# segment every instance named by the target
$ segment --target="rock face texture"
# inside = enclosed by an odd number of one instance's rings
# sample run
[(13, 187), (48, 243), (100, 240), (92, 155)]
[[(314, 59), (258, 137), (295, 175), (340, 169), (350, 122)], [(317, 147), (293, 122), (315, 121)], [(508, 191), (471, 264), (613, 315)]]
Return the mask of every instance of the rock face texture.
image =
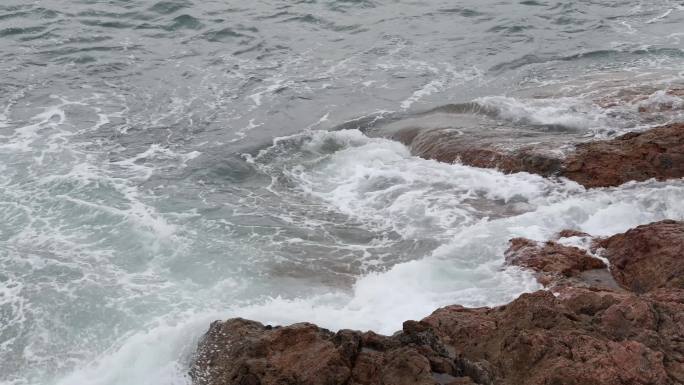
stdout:
[(604, 249), (601, 254), (610, 260), (612, 276), (624, 287), (635, 292), (640, 293), (663, 287), (684, 288), (684, 222), (667, 220), (634, 228), (623, 234), (619, 234), (597, 242), (597, 246)]
[(631, 181), (642, 181), (654, 178), (660, 180), (684, 177), (684, 124), (678, 123), (653, 129), (640, 133), (630, 133), (614, 139), (581, 143), (564, 155), (548, 145), (507, 145), (506, 140), (500, 137), (478, 140), (466, 135), (453, 134), (450, 129), (412, 130), (396, 133), (394, 138), (409, 146), (413, 154), (425, 158), (446, 162), (461, 162), (467, 165), (486, 168), (497, 168), (504, 172), (528, 172), (546, 176), (559, 176), (568, 178), (588, 188), (615, 186)]
[(576, 277), (582, 272), (594, 269), (603, 269), (607, 267), (603, 261), (589, 255), (586, 251), (576, 247), (566, 246), (554, 241), (549, 241), (541, 243), (522, 238), (515, 238), (510, 241), (510, 247), (505, 254), (507, 263), (531, 269), (539, 273), (548, 280), (558, 277)]
[(587, 187), (595, 187), (616, 186), (631, 181), (641, 181), (653, 178), (660, 180), (684, 177), (684, 124), (676, 124), (657, 128), (641, 133), (629, 133), (613, 140), (584, 143), (577, 146), (576, 150), (564, 160), (560, 174)]
[[(305, 323), (282, 327), (272, 327), (241, 319), (213, 323), (200, 345), (190, 373), (195, 385), (295, 385), (437, 384), (526, 385), (599, 385), (632, 384), (671, 385), (684, 384), (684, 286), (681, 279), (684, 266), (682, 255), (684, 222), (664, 221), (633, 229), (623, 234), (596, 241), (597, 251), (611, 260), (611, 272), (624, 287), (638, 291), (614, 290), (589, 285), (554, 285), (557, 295), (545, 290), (524, 295), (503, 307), (471, 309), (456, 305), (439, 309), (421, 321), (406, 321), (401, 331), (392, 336), (383, 336), (370, 332), (343, 330), (336, 333)], [(540, 243), (516, 238), (507, 254), (509, 262), (535, 270), (542, 277), (551, 277), (566, 282), (590, 271), (607, 271), (602, 262), (581, 249), (554, 242)], [(566, 231), (560, 236), (587, 236), (578, 232)]]
[(407, 321), (401, 332), (391, 337), (345, 330), (333, 333), (310, 324), (298, 324), (286, 327), (272, 328), (255, 322), (237, 319), (214, 323), (201, 345), (191, 375), (197, 385), (252, 384), (501, 384), (574, 384), (581, 385), (604, 384), (679, 384), (684, 380), (684, 290), (656, 291), (643, 296), (571, 288), (558, 298), (546, 290), (524, 295), (507, 305), (495, 308), (468, 309), (458, 306), (441, 308), (421, 322)]

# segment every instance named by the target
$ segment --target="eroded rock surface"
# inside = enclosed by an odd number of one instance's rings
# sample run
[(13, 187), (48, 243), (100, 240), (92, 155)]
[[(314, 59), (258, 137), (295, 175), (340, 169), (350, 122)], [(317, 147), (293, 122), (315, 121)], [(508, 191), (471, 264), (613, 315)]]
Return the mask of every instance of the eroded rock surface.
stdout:
[(584, 271), (595, 269), (607, 268), (605, 263), (598, 259), (589, 255), (586, 250), (571, 246), (566, 246), (554, 241), (538, 242), (523, 238), (515, 238), (510, 241), (511, 245), (508, 251), (506, 252), (507, 262), (511, 264), (528, 268), (541, 272), (557, 274), (567, 277), (575, 276)]
[(191, 374), (197, 385), (260, 384), (393, 384), (499, 384), (503, 385), (570, 384), (584, 385), (603, 384), (676, 384), (684, 381), (684, 290), (670, 289), (640, 297), (633, 294), (574, 288), (567, 290), (558, 298), (546, 291), (525, 294), (508, 305), (494, 308), (469, 309), (457, 306), (442, 308), (420, 322), (407, 321), (401, 332), (391, 337), (345, 330), (336, 334), (307, 323), (275, 328), (240, 319), (214, 323), (202, 343)]
[(587, 187), (595, 187), (616, 186), (631, 181), (643, 181), (653, 178), (660, 180), (684, 177), (684, 124), (675, 124), (661, 127), (641, 133), (630, 133), (612, 140), (591, 142), (578, 145), (575, 151), (564, 160), (560, 175), (575, 181)]
[(603, 248), (601, 255), (605, 256), (611, 262), (611, 271), (616, 280), (627, 289), (640, 293), (663, 287), (670, 287), (684, 289), (684, 222), (668, 220), (637, 227), (628, 231), (597, 242), (598, 247)]
[[(637, 291), (613, 290), (600, 285), (555, 285), (556, 296), (547, 290), (524, 294), (509, 304), (493, 308), (466, 308), (456, 305), (439, 309), (421, 321), (406, 321), (401, 331), (392, 336), (383, 336), (370, 332), (343, 330), (336, 333), (305, 323), (282, 327), (272, 327), (241, 319), (213, 323), (201, 343), (190, 375), (196, 385), (310, 384), (315, 385), (491, 384), (504, 385), (603, 385), (626, 384), (676, 385), (684, 383), (684, 288), (681, 283), (684, 222), (664, 221), (640, 227), (606, 239), (596, 240), (597, 249), (611, 260), (611, 271), (623, 286)], [(515, 238), (508, 253), (508, 261), (536, 271), (543, 277), (553, 277), (567, 283), (591, 271), (608, 271), (603, 263), (583, 249), (564, 245), (556, 241), (541, 243)], [(588, 237), (583, 233), (568, 230), (558, 237)]]

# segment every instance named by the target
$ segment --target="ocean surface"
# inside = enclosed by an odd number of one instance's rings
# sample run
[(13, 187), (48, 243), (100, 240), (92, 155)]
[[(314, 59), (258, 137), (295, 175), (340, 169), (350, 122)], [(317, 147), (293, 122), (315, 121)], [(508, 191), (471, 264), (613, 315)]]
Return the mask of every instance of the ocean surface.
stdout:
[(447, 104), (477, 106), (472, 111), (486, 111), (486, 119), (453, 119), (452, 124), (483, 132), (493, 125), (539, 128), (561, 142), (568, 133), (591, 140), (684, 119), (684, 99), (668, 91), (684, 88), (684, 0), (619, 1), (493, 0), (434, 1), (362, 0), (239, 1), (231, 0), (3, 0), (0, 4), (0, 385), (143, 385), (188, 384), (187, 367), (198, 340), (213, 320), (239, 316), (277, 325), (308, 320), (329, 328), (360, 328), (391, 334), (407, 319), (420, 319), (444, 304), (481, 306), (502, 304), (538, 286), (528, 273), (502, 266), (508, 239), (521, 235), (542, 240), (567, 227), (607, 236), (660, 218), (684, 219), (684, 181), (646, 182), (589, 191), (572, 182), (416, 159), (404, 145), (357, 130), (398, 115), (420, 125), (420, 113)]

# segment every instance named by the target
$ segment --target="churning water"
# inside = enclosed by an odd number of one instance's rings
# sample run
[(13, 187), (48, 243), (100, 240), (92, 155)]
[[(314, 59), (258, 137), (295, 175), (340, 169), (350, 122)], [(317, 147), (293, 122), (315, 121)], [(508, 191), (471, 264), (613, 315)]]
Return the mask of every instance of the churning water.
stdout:
[(475, 105), (489, 123), (472, 118), (476, 129), (485, 130), (488, 124), (567, 128), (573, 135), (603, 137), (683, 119), (684, 100), (668, 90), (681, 89), (684, 77), (684, 2), (675, 0), (629, 1), (483, 0), (446, 1), (334, 0), (279, 1), (189, 0), (3, 0), (0, 9), (0, 381), (4, 385), (187, 384), (187, 365), (197, 341), (212, 320), (238, 316), (274, 323), (311, 321), (330, 328), (362, 328), (391, 334), (406, 319), (423, 317), (439, 306), (455, 303), (473, 306), (500, 304), (538, 286), (528, 274), (502, 265), (508, 239), (517, 235), (543, 239), (568, 226), (604, 236), (662, 218), (684, 219), (684, 181), (633, 183), (617, 188), (586, 191), (575, 183), (432, 162), (413, 157), (403, 145), (352, 129), (389, 116), (408, 116), (446, 104)]

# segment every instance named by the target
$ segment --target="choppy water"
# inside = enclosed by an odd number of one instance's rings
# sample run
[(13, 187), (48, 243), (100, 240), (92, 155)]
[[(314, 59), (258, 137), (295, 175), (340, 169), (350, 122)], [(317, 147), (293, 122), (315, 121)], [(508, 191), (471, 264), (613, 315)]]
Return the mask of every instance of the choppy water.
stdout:
[[(661, 218), (684, 219), (684, 181), (636, 183), (617, 188), (586, 191), (574, 183), (431, 162), (413, 157), (403, 145), (380, 138), (370, 138), (351, 128), (388, 116), (410, 116), (446, 104), (472, 103), (485, 112), (487, 121), (464, 121), (477, 131), (494, 124), (565, 128), (582, 137), (605, 136), (682, 119), (682, 98), (666, 93), (684, 83), (684, 2), (672, 0), (638, 1), (467, 1), (312, 0), (308, 1), (92, 0), (3, 1), (0, 8), (0, 384), (186, 384), (187, 363), (197, 340), (211, 320), (239, 316), (277, 323), (312, 321), (331, 328), (347, 327), (392, 332), (406, 319), (423, 317), (439, 306), (454, 303), (474, 306), (499, 304), (537, 286), (526, 273), (501, 267), (508, 238), (521, 235), (541, 239), (570, 226), (604, 236)], [(610, 107), (599, 101), (613, 97), (629, 100)]]

